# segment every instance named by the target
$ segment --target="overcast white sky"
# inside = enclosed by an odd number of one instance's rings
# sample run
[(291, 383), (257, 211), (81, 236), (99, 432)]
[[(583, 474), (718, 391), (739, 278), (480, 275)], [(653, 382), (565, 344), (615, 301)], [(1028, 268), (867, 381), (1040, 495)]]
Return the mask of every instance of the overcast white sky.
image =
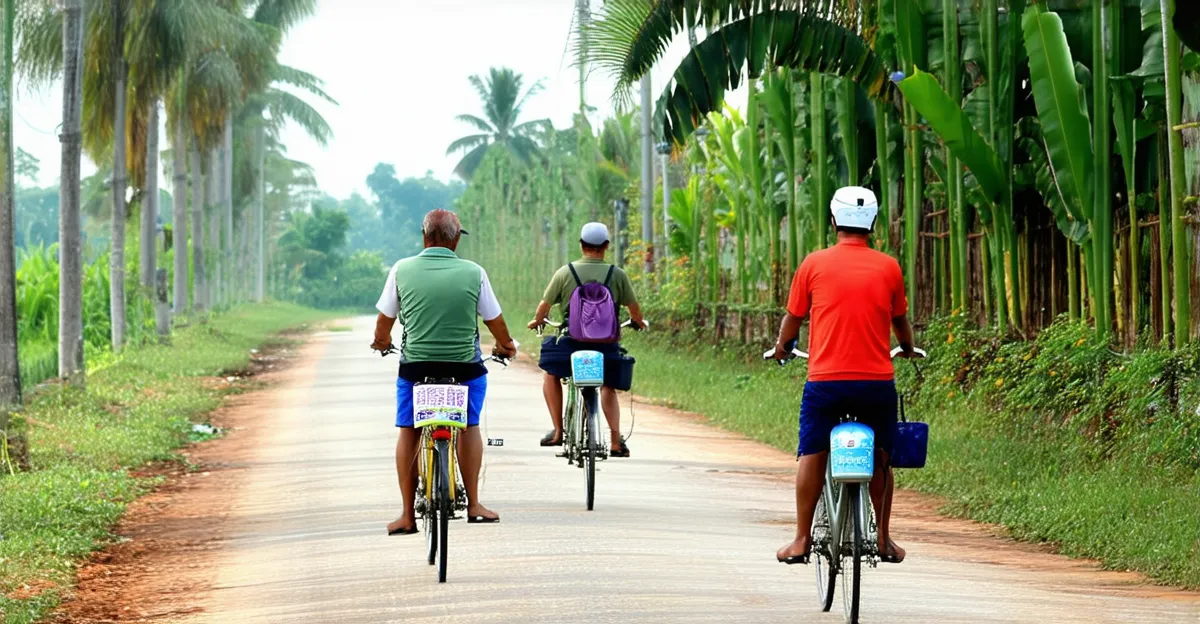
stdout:
[[(557, 127), (569, 126), (578, 101), (578, 74), (566, 49), (574, 10), (574, 0), (322, 0), (317, 14), (288, 34), (281, 54), (282, 62), (320, 76), (339, 105), (317, 104), (336, 135), (326, 148), (318, 145), (297, 129), (289, 129), (283, 136), (291, 157), (314, 165), (322, 190), (341, 198), (355, 191), (367, 193), (365, 178), (379, 161), (394, 164), (400, 177), (421, 176), (429, 169), (440, 179), (449, 179), (458, 157), (444, 155), (447, 144), (473, 130), (453, 119), (460, 113), (481, 114), (478, 96), (466, 79), (473, 74), (486, 74), (490, 66), (508, 66), (525, 75), (527, 85), (541, 78), (546, 89), (529, 101), (523, 119), (551, 118)], [(61, 119), (61, 84), (36, 93), (18, 83), (14, 137), (17, 145), (41, 159), (41, 184), (50, 184), (58, 180), (60, 152), (56, 129)], [(612, 80), (597, 72), (588, 79), (588, 99), (602, 117), (610, 113)], [(686, 40), (676, 41), (654, 74), (655, 98), (686, 49)], [(731, 101), (741, 104), (745, 94), (734, 94)], [(95, 170), (85, 163), (85, 175)]]

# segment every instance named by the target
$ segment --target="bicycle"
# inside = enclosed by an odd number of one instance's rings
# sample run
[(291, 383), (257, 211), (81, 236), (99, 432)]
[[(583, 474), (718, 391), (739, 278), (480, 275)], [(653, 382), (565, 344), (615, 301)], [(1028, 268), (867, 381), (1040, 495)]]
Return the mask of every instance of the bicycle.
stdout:
[[(466, 497), (460, 494), (464, 489), (457, 462), (458, 432), (468, 427), (468, 388), (452, 378), (436, 379), (430, 378), (413, 386), (414, 427), (421, 430), (418, 458), (418, 497), (415, 503), (415, 513), (420, 517), (427, 540), (427, 563), (438, 566), (438, 583), (446, 583), (448, 568), (448, 535), (449, 521), (458, 517), (456, 512), (466, 511)], [(509, 358), (493, 355), (488, 360), (508, 366)], [(397, 352), (393, 346), (381, 352), (382, 357)]]
[[(577, 351), (572, 357), (572, 375), (561, 379), (561, 383), (566, 387), (566, 402), (563, 413), (563, 452), (558, 455), (567, 459), (569, 465), (576, 465), (584, 469), (586, 485), (586, 507), (588, 511), (594, 510), (596, 461), (608, 460), (609, 447), (599, 439), (599, 390), (603, 383), (604, 356), (597, 351)], [(634, 326), (630, 319), (620, 325), (638, 331), (649, 329), (649, 323), (644, 320), (640, 328)], [(544, 324), (561, 331), (563, 324), (545, 320)], [(543, 328), (539, 327), (535, 331), (542, 336)]]
[[(862, 565), (876, 567), (880, 559), (875, 512), (867, 486), (874, 475), (874, 433), (850, 415), (843, 415), (831, 434), (831, 449), (828, 457), (822, 494), (817, 503), (811, 531), (811, 552), (814, 557), (818, 599), (823, 612), (828, 612), (832, 606), (838, 576), (841, 575), (844, 613), (848, 624), (858, 624), (859, 620)], [(788, 358), (778, 361), (782, 365), (795, 358), (808, 359), (807, 352), (792, 348)], [(763, 354), (763, 359), (772, 359), (775, 352), (773, 348)], [(914, 349), (914, 354), (921, 359), (927, 356), (926, 351)], [(890, 352), (893, 359), (903, 351), (898, 347)], [(898, 398), (903, 410), (903, 394)]]

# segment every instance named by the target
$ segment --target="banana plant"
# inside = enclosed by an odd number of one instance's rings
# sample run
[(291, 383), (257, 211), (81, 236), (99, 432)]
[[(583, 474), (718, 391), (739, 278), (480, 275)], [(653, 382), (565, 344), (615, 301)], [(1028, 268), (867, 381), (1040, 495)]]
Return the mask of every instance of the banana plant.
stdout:
[(797, 116), (795, 106), (794, 84), (790, 70), (785, 68), (767, 74), (763, 82), (763, 90), (758, 95), (758, 99), (772, 121), (777, 145), (784, 162), (784, 173), (787, 198), (788, 244), (788, 268), (793, 269), (799, 265), (799, 260), (804, 254), (799, 245), (799, 219), (796, 200), (796, 183), (797, 163), (796, 136)]

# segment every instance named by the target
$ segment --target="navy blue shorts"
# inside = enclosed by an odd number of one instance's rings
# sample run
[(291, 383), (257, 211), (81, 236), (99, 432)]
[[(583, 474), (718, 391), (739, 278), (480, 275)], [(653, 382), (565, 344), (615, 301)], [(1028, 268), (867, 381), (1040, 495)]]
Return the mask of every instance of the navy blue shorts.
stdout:
[(855, 417), (858, 421), (872, 428), (876, 435), (875, 447), (891, 456), (898, 413), (898, 397), (894, 381), (863, 380), (859, 381), (806, 381), (800, 410), (798, 456), (830, 451), (830, 434), (846, 414)]
[[(542, 342), (539, 360), (539, 367), (544, 371), (558, 378), (568, 378), (572, 376), (571, 365), (571, 356), (574, 352), (582, 350), (591, 350), (604, 354), (606, 359), (618, 355), (620, 351), (620, 343), (585, 343), (574, 340), (567, 336), (547, 337)], [(609, 367), (605, 366), (606, 382), (608, 382)]]

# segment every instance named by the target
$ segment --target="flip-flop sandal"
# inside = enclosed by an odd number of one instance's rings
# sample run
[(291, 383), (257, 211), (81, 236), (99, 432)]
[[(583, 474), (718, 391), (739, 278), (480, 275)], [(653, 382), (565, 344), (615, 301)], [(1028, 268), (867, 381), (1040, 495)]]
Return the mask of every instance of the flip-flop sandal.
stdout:
[(403, 535), (409, 535), (419, 533), (418, 527), (414, 526), (413, 527), (405, 528), (404, 527), (388, 531), (388, 536)]
[(810, 564), (810, 552), (807, 552), (801, 555), (793, 555), (783, 559), (776, 559), (781, 563), (789, 565), (804, 564)]
[(615, 449), (609, 451), (609, 457), (626, 458), (630, 457), (630, 452), (627, 446), (623, 445), (620, 449)]
[(468, 516), (467, 521), (469, 524), (482, 523), (498, 523), (501, 519), (498, 517), (488, 517), (480, 515), (475, 515), (471, 516)]
[(811, 542), (805, 552), (798, 555), (794, 555), (784, 558), (777, 558), (777, 561), (789, 565), (806, 564), (810, 563), (810, 558), (812, 550)]
[(540, 446), (545, 447), (562, 446), (563, 442), (561, 437), (557, 440), (554, 439), (554, 432), (552, 431), (545, 435), (540, 442)]
[[(890, 552), (880, 552), (879, 558), (881, 562), (898, 564), (904, 561), (905, 557), (898, 557), (894, 550)], [(895, 543), (889, 540), (889, 544), (895, 545)]]

